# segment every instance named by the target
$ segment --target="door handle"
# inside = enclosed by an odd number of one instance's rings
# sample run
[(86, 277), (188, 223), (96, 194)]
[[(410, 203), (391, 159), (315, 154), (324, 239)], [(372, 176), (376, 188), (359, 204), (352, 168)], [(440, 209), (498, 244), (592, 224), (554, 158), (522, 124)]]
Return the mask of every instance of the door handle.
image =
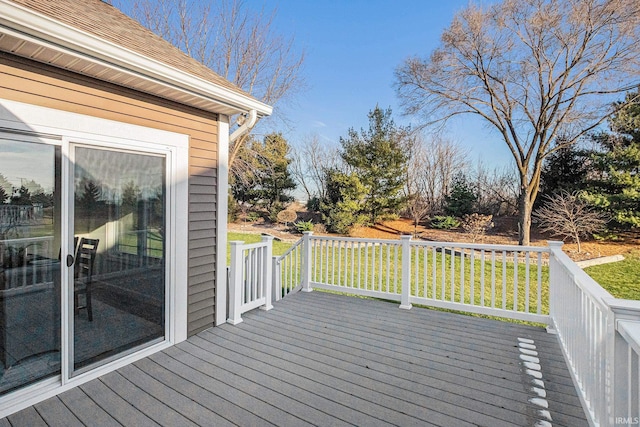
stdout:
[(74, 257), (70, 254), (68, 254), (66, 258), (66, 263), (67, 267), (71, 267), (74, 263)]

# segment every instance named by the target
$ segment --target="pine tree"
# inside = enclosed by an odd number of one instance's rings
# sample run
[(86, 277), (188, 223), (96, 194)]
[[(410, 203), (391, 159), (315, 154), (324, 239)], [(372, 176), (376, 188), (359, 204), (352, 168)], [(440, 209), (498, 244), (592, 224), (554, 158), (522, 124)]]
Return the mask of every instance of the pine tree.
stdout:
[(407, 143), (409, 136), (409, 129), (396, 127), (391, 115), (391, 109), (383, 110), (377, 107), (368, 114), (369, 122), (369, 128), (356, 132), (353, 128), (349, 129), (347, 138), (339, 138), (342, 146), (341, 156), (351, 172), (357, 176), (359, 183), (365, 188), (365, 196), (359, 211), (368, 217), (371, 223), (376, 223), (383, 215), (399, 213), (406, 201), (402, 191), (404, 186), (408, 159)]
[(614, 104), (615, 111), (609, 123), (612, 132), (599, 134), (593, 137), (603, 149), (593, 153), (594, 166), (599, 176), (589, 182), (589, 188), (583, 197), (610, 215), (615, 225), (623, 227), (640, 227), (640, 89), (635, 92), (627, 94), (625, 102), (631, 104), (619, 103)]

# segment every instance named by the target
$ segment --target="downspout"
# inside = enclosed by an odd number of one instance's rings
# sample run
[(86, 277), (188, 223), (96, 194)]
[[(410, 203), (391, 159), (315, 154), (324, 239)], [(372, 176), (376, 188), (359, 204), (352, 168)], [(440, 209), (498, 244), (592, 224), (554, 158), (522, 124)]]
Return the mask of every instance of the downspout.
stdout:
[(222, 116), (219, 122), (218, 137), (219, 148), (218, 171), (217, 213), (221, 220), (217, 221), (216, 245), (218, 249), (217, 253), (216, 264), (225, 268), (217, 268), (216, 279), (215, 315), (214, 324), (221, 325), (227, 321), (227, 270), (226, 266), (227, 242), (228, 184), (229, 171), (228, 164), (228, 155), (230, 145), (241, 136), (250, 131), (257, 121), (257, 111), (254, 109), (245, 114), (239, 116), (236, 122), (241, 126), (229, 135), (229, 116)]
[(229, 144), (233, 143), (236, 139), (250, 131), (255, 125), (257, 121), (257, 111), (255, 109), (248, 111), (247, 115), (240, 115), (237, 120), (236, 123), (240, 124), (240, 127), (231, 134), (229, 138)]

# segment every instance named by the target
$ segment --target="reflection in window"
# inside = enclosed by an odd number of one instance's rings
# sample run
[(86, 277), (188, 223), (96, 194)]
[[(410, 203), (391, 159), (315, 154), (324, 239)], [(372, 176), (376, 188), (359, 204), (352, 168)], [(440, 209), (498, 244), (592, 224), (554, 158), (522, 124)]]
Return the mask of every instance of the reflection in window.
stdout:
[(78, 306), (87, 307), (87, 298), (91, 298), (91, 311), (86, 308), (76, 311), (74, 327), (75, 345), (74, 356), (76, 369), (104, 360), (129, 349), (164, 337), (165, 269), (165, 157), (127, 152), (102, 150), (79, 147), (75, 149), (75, 171), (74, 175), (75, 193), (74, 220), (76, 237), (96, 240), (97, 250), (93, 266), (90, 296), (83, 294)]
[(60, 239), (60, 147), (0, 137), (0, 234), (0, 395), (4, 393), (60, 373), (60, 265), (58, 258)]

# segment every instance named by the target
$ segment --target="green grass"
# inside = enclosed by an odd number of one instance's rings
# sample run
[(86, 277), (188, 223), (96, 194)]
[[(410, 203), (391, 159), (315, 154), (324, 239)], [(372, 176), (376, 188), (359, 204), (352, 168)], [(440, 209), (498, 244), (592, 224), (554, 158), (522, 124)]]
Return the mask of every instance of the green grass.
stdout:
[(638, 300), (640, 300), (640, 250), (634, 250), (624, 255), (625, 259), (622, 261), (585, 268), (584, 271), (616, 298)]
[[(227, 237), (228, 242), (233, 241), (243, 241), (247, 244), (256, 243), (260, 242), (262, 236), (257, 234), (244, 233), (232, 232), (228, 232)], [(273, 244), (273, 255), (277, 256), (281, 255), (289, 249), (293, 244), (288, 242), (278, 241), (274, 239)], [(231, 254), (230, 249), (230, 245), (231, 244), (227, 243), (227, 265), (230, 265)]]

